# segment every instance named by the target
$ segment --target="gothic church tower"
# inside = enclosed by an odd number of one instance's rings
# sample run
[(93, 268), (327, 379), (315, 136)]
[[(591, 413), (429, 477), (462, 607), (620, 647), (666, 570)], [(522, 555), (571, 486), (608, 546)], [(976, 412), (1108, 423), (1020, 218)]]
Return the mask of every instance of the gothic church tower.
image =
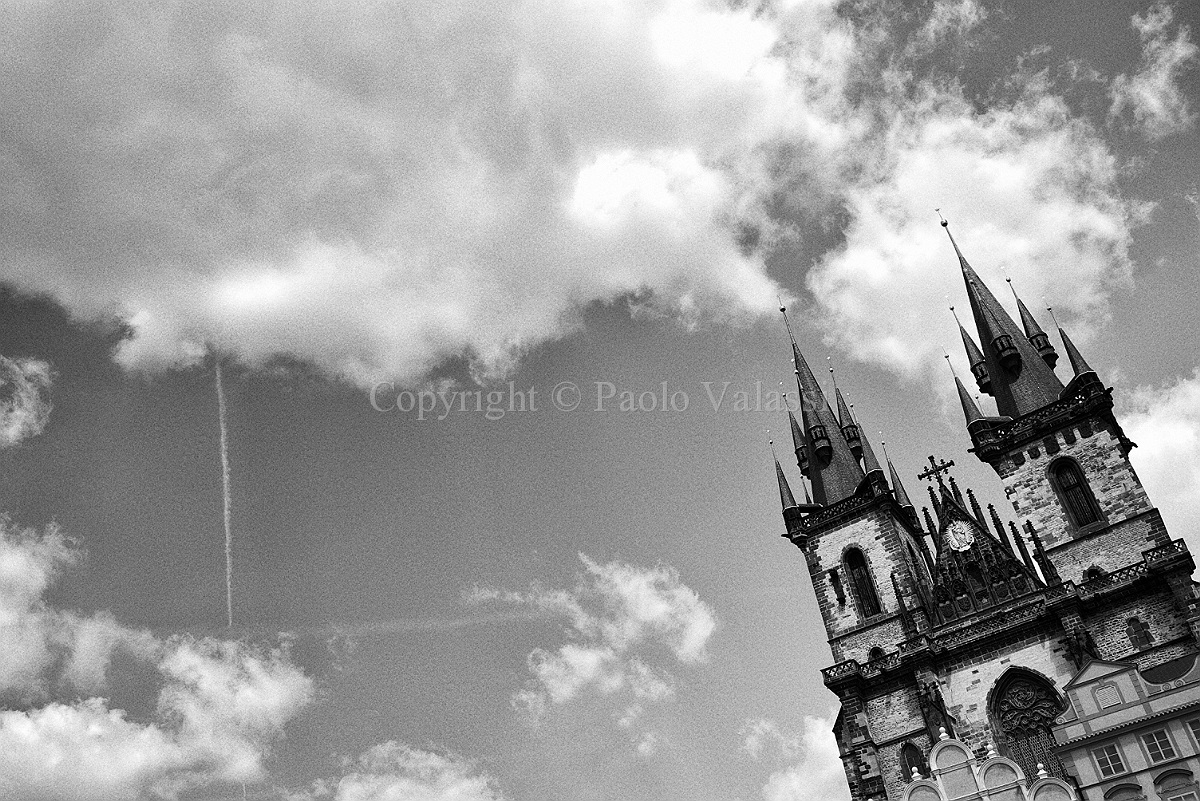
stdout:
[(982, 754), (991, 747), (1014, 760), (1032, 777), (1039, 767), (1070, 781), (1049, 730), (1065, 707), (1062, 688), (1089, 659), (1132, 662), (1147, 669), (1197, 652), (1200, 620), (1192, 582), (1193, 560), (1181, 539), (1172, 541), (1127, 459), (1132, 446), (1113, 414), (1112, 395), (1062, 330), (1058, 329), (1074, 376), (1064, 385), (1054, 371), (1058, 353), (1025, 304), (1016, 298), (1019, 326), (974, 271), (952, 239), (974, 320), (977, 339), (959, 325), (976, 383), (995, 402), (995, 414), (987, 416), (955, 376), (974, 454), (996, 471), (1013, 506), (1008, 525), (990, 504), (986, 515), (970, 490), (962, 493), (944, 464), (930, 457), (930, 511), (919, 517), (889, 459), (886, 474), (836, 388), (836, 415), (789, 330), (801, 403), (799, 421), (789, 413), (805, 502), (798, 503), (779, 460), (775, 460), (787, 537), (803, 552), (834, 661), (822, 676), (842, 706), (834, 730), (853, 798), (899, 800), (916, 769), (926, 775), (928, 756), (942, 728)]

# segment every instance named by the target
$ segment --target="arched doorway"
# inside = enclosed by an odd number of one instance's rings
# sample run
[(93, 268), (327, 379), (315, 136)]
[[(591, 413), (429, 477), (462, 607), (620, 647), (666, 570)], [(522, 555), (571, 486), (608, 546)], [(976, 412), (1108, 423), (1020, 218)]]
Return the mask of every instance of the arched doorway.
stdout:
[(1014, 667), (1005, 673), (996, 684), (991, 693), (989, 707), (992, 725), (1000, 752), (1019, 764), (1027, 777), (1036, 776), (1039, 762), (1052, 775), (1065, 779), (1065, 772), (1054, 751), (1055, 745), (1051, 730), (1056, 718), (1065, 708), (1065, 704), (1051, 682), (1035, 672)]

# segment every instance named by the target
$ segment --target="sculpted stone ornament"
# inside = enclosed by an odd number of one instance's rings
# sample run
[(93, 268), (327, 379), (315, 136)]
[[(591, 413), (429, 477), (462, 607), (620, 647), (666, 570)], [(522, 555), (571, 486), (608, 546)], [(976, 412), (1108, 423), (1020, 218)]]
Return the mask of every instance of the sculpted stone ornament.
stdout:
[(1062, 766), (1054, 752), (1054, 745), (1051, 728), (1063, 707), (1053, 690), (1039, 682), (1019, 677), (1008, 686), (994, 708), (1000, 731), (1007, 746), (1006, 755), (1019, 763), (1029, 776), (1035, 775), (1037, 763), (1043, 763), (1054, 775), (1063, 776)]
[(1001, 728), (1006, 735), (1025, 735), (1049, 728), (1053, 723), (1059, 712), (1058, 700), (1045, 688), (1024, 680), (1020, 680), (1013, 683), (1000, 701), (997, 707), (1000, 717)]
[(1071, 658), (1077, 668), (1082, 668), (1089, 659), (1099, 658), (1097, 647), (1090, 633), (1081, 626), (1076, 626), (1066, 639), (1066, 644)]
[(961, 520), (952, 520), (945, 529), (945, 539), (950, 548), (959, 552), (969, 550), (975, 541), (975, 536), (970, 524)]

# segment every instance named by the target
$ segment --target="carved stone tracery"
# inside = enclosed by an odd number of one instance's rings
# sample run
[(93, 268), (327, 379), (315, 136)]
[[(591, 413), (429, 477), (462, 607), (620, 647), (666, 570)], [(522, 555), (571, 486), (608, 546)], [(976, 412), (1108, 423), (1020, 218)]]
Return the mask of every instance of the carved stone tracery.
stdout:
[(1062, 765), (1055, 754), (1051, 728), (1064, 706), (1052, 688), (1030, 678), (1019, 677), (1010, 681), (994, 704), (994, 713), (1008, 756), (1021, 765), (1028, 775), (1036, 775), (1038, 763), (1043, 763), (1047, 771), (1060, 777), (1064, 775)]

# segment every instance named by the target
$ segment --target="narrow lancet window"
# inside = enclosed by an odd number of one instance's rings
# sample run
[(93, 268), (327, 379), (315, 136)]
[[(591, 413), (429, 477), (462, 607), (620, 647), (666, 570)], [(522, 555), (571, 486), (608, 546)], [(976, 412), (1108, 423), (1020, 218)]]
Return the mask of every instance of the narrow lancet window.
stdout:
[(1100, 511), (1079, 465), (1073, 460), (1064, 458), (1056, 461), (1051, 467), (1051, 476), (1062, 503), (1075, 527), (1082, 527), (1101, 520)]
[(850, 549), (845, 556), (845, 564), (861, 615), (865, 618), (881, 613), (881, 608), (877, 593), (864, 556), (859, 549)]

